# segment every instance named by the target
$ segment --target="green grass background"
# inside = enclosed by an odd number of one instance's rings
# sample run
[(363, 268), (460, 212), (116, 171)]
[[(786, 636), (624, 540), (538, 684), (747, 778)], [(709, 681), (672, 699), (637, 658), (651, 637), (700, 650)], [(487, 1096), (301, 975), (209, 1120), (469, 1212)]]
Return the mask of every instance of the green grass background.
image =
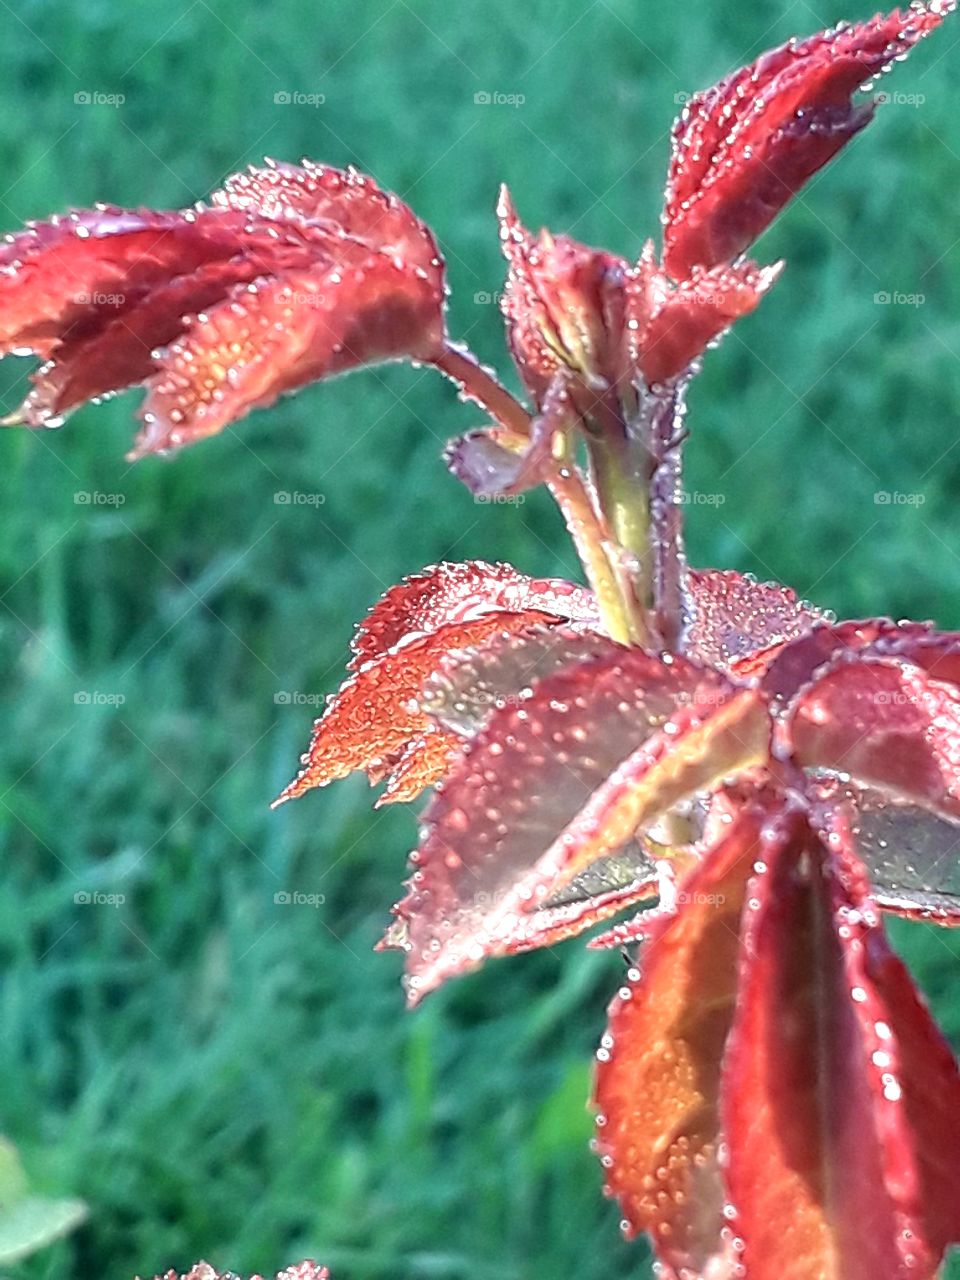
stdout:
[[(284, 690), (318, 696), (338, 684), (352, 624), (390, 582), (439, 558), (508, 558), (530, 573), (575, 572), (557, 516), (539, 495), (517, 509), (478, 507), (439, 464), (442, 439), (478, 420), (430, 373), (391, 367), (306, 391), (174, 460), (125, 465), (135, 395), (79, 412), (62, 433), (0, 434), (0, 707), (0, 828), (5, 882), (0, 902), (0, 1122), (44, 1191), (85, 1196), (92, 1214), (76, 1236), (12, 1270), (20, 1280), (118, 1280), (205, 1257), (238, 1270), (271, 1269), (310, 1253), (331, 1263), (339, 1280), (598, 1280), (651, 1274), (644, 1246), (620, 1242), (615, 1207), (602, 1199), (585, 1106), (591, 1057), (623, 961), (586, 954), (578, 944), (491, 966), (404, 1014), (397, 957), (371, 955), (416, 832), (411, 811), (371, 812), (369, 790), (356, 779), (269, 813), (308, 738), (311, 707), (274, 701)], [(774, 41), (869, 11), (865, 3), (704, 0), (682, 7), (641, 0), (325, 0), (164, 0), (0, 3), (0, 220), (3, 226), (96, 200), (178, 207), (203, 196), (226, 173), (265, 154), (357, 164), (403, 195), (436, 229), (449, 259), (451, 328), (508, 375), (496, 306), (475, 301), (503, 279), (492, 209), (499, 180), (511, 184), (524, 218), (633, 255), (655, 228), (676, 95), (707, 84)], [(761, 242), (760, 259), (788, 258), (789, 269), (765, 304), (711, 358), (692, 396), (688, 489), (724, 498), (689, 509), (692, 560), (777, 576), (840, 614), (914, 615), (960, 626), (960, 363), (960, 130), (955, 109), (960, 27), (949, 25), (884, 86), (926, 100), (894, 103)], [(894, 930), (955, 1044), (960, 1033), (960, 946), (948, 933)], [(9, 360), (0, 371), (3, 407), (15, 405), (27, 367)], [(323, 909), (275, 907), (275, 892), (324, 893)], [(78, 890), (125, 894), (121, 908), (75, 906)], [(279, 490), (323, 494), (322, 507), (276, 505)], [(521, 107), (474, 104), (478, 91), (525, 95)], [(274, 104), (281, 91), (326, 95), (322, 107)], [(125, 94), (123, 106), (76, 104), (76, 92)], [(875, 304), (877, 291), (924, 295), (922, 306)], [(75, 704), (80, 691), (124, 696), (122, 707)], [(77, 505), (77, 492), (123, 495), (122, 506)], [(876, 505), (878, 490), (922, 496), (921, 502)]]

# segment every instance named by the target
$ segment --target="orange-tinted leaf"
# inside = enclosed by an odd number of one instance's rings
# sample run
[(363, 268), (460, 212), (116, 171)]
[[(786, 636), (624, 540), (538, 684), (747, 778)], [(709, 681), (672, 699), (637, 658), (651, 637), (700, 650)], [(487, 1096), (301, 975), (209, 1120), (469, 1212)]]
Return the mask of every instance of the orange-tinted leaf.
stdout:
[(376, 803), (376, 808), (391, 803), (405, 803), (413, 800), (425, 790), (439, 782), (448, 772), (455, 754), (461, 744), (457, 736), (451, 733), (437, 730), (427, 730), (421, 736), (410, 741), (391, 770), (385, 787)]
[[(429, 720), (418, 708), (415, 701), (426, 680), (436, 669), (445, 652), (479, 645), (486, 638), (506, 630), (545, 624), (551, 620), (546, 613), (531, 611), (524, 613), (493, 613), (469, 622), (454, 623), (395, 647), (353, 674), (330, 701), (325, 713), (315, 724), (313, 737), (298, 777), (281, 793), (277, 803), (297, 797), (314, 787), (322, 787), (357, 770), (382, 776), (382, 765), (405, 752), (409, 744), (419, 742), (431, 727)], [(431, 775), (416, 772), (422, 759), (415, 756), (414, 763), (399, 761), (404, 798), (409, 799), (416, 779)]]
[(827, 671), (797, 696), (784, 732), (784, 742), (803, 766), (835, 770), (912, 802), (923, 804), (949, 817), (960, 817), (960, 691), (932, 679), (919, 669), (889, 660), (860, 658)]
[(353, 642), (353, 674), (331, 700), (324, 715), (316, 723), (312, 742), (299, 776), (280, 796), (282, 801), (361, 769), (376, 781), (394, 771), (383, 800), (409, 799), (436, 780), (453, 747), (450, 737), (433, 733), (435, 727), (416, 702), (423, 686), (449, 652), (474, 648), (493, 636), (559, 623), (580, 612), (592, 617), (591, 595), (565, 581), (527, 579), (509, 566), (472, 562), (461, 565), (441, 563), (387, 591), (359, 628)]
[(733, 1016), (737, 982), (736, 962), (745, 885), (756, 858), (763, 856), (764, 806), (757, 804), (742, 809), (726, 835), (683, 884), (676, 915), (654, 919), (639, 962), (611, 1006), (608, 1027), (599, 1052), (594, 1102), (597, 1108), (597, 1146), (605, 1170), (607, 1194), (617, 1196), (627, 1232), (650, 1231), (660, 1260), (682, 1275), (717, 1275), (718, 1259), (732, 1258), (732, 1233), (722, 1214), (725, 1198), (717, 1161), (721, 1138), (718, 1110), (722, 1054)]
[(426, 815), (426, 835), (414, 858), (408, 895), (394, 910), (404, 922), (408, 993), (414, 1001), (447, 978), (492, 955), (537, 943), (538, 912), (587, 868), (630, 844), (639, 828), (655, 821), (668, 809), (737, 768), (765, 757), (769, 733), (766, 711), (758, 694), (731, 689), (721, 678), (678, 659), (666, 664), (634, 648), (565, 668), (494, 711), (486, 725), (464, 749)]
[(677, 280), (685, 279), (696, 265), (707, 267), (734, 261), (768, 225), (790, 198), (873, 117), (873, 102), (851, 102), (854, 92), (908, 51), (915, 42), (935, 27), (950, 6), (936, 0), (853, 26), (845, 25), (774, 49), (704, 93), (694, 94), (675, 127), (664, 217), (664, 262), (670, 274)]

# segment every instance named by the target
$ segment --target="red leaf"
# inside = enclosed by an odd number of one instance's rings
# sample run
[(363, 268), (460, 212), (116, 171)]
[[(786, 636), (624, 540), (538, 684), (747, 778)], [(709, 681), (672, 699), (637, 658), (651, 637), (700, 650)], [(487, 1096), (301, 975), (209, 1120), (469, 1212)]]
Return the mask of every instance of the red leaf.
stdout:
[(732, 1224), (742, 1242), (744, 1267), (751, 1280), (818, 1280), (827, 1276), (845, 1280), (932, 1280), (943, 1246), (960, 1228), (957, 1207), (960, 1095), (955, 1066), (885, 942), (876, 912), (864, 893), (862, 872), (839, 846), (833, 859), (802, 813), (782, 819), (788, 839), (768, 854), (751, 885), (745, 918), (737, 1012), (724, 1060), (722, 1116), (728, 1151), (727, 1181), (736, 1213)]
[(45, 223), (32, 223), (4, 243), (0, 257), (0, 352), (49, 354), (63, 337), (97, 329), (158, 284), (195, 271), (211, 262), (227, 262), (243, 250), (245, 237), (249, 236), (264, 270), (269, 261), (270, 239), (257, 229), (245, 213), (162, 212), (101, 206), (94, 210), (73, 212)]
[(753, 675), (755, 667), (762, 668), (783, 644), (805, 634), (827, 616), (813, 606), (799, 600), (793, 590), (775, 583), (758, 583), (753, 577), (732, 571), (705, 570), (690, 572), (688, 581), (693, 603), (693, 619), (688, 636), (689, 654), (707, 665), (730, 670), (740, 676)]
[(725, 1198), (718, 1165), (720, 1134), (718, 1110), (721, 1060), (734, 1009), (739, 923), (747, 877), (763, 847), (764, 807), (755, 803), (741, 810), (724, 839), (712, 849), (684, 884), (676, 914), (653, 922), (639, 965), (610, 1007), (608, 1028), (599, 1051), (594, 1102), (597, 1108), (597, 1146), (606, 1174), (606, 1192), (618, 1198), (627, 1232), (650, 1231), (660, 1260), (682, 1275), (713, 1275), (711, 1259), (732, 1256), (732, 1234), (722, 1212)]
[(651, 385), (661, 383), (683, 372), (737, 319), (753, 311), (779, 275), (782, 264), (761, 268), (749, 261), (732, 267), (718, 266), (709, 271), (695, 270), (691, 278), (667, 292), (646, 325), (640, 342), (639, 365), (646, 380)]
[(206, 263), (190, 274), (174, 276), (169, 281), (158, 284), (138, 300), (119, 309), (110, 319), (104, 318), (94, 327), (78, 324), (55, 346), (52, 358), (30, 377), (34, 385), (19, 412), (25, 424), (34, 427), (49, 426), (83, 402), (147, 380), (155, 370), (155, 350), (174, 340), (184, 329), (187, 313), (219, 302), (234, 284), (255, 279), (263, 265), (253, 256), (239, 255), (233, 258)]
[(586, 386), (601, 390), (620, 382), (624, 325), (623, 280), (630, 269), (626, 261), (604, 251), (591, 249), (567, 237), (542, 231), (536, 240), (520, 223), (507, 190), (503, 187), (498, 207), (501, 243), (509, 266), (503, 303), (512, 353), (523, 381), (539, 405), (557, 373), (566, 370), (582, 379)]
[(253, 167), (227, 178), (222, 189), (211, 196), (211, 205), (251, 211), (272, 220), (294, 224), (300, 234), (314, 235), (319, 242), (328, 241), (331, 235), (347, 238), (373, 251), (398, 258), (429, 275), (439, 284), (442, 278), (442, 267), (436, 242), (428, 227), (396, 196), (381, 189), (372, 179), (352, 168), (343, 171), (313, 163), (305, 158), (300, 166), (268, 160), (268, 168)]
[(388, 589), (358, 627), (350, 646), (354, 655), (348, 667), (354, 671), (416, 632), (432, 632), (444, 625), (473, 620), (491, 612), (539, 609), (559, 617), (597, 625), (598, 617), (591, 592), (562, 579), (530, 579), (509, 565), (473, 561), (464, 563), (445, 562), (431, 566)]
[(792, 196), (873, 117), (873, 102), (853, 103), (850, 96), (906, 52), (940, 22), (949, 5), (934, 2), (851, 26), (847, 25), (778, 47), (689, 101), (675, 127), (664, 215), (664, 261), (669, 274), (679, 281), (688, 277), (696, 264), (705, 267), (731, 262), (755, 240)]
[(219, 432), (229, 423), (313, 381), (365, 365), (398, 358), (427, 359), (439, 350), (443, 335), (441, 295), (434, 282), (383, 255), (374, 255), (361, 266), (346, 268), (336, 260), (313, 272), (287, 272), (277, 278), (262, 278), (234, 289), (221, 304), (189, 320), (186, 333), (161, 354), (140, 414), (144, 424), (130, 458), (185, 445)]
[(917, 668), (882, 659), (861, 658), (830, 670), (797, 695), (783, 733), (784, 743), (803, 766), (832, 769), (950, 817), (960, 817), (960, 692), (934, 680)]
[(728, 772), (765, 757), (769, 732), (766, 709), (756, 693), (731, 689), (722, 679), (676, 658), (668, 665), (634, 648), (582, 663), (538, 681), (516, 701), (500, 707), (459, 757), (426, 814), (426, 835), (414, 858), (408, 895), (394, 910), (403, 921), (410, 1000), (415, 1001), (446, 978), (467, 969), (484, 957), (538, 943), (538, 912), (581, 872), (629, 844), (637, 831), (695, 791), (708, 787)]
[(209, 205), (178, 212), (131, 211), (103, 207), (34, 225), (8, 240), (0, 252), (0, 352), (36, 353), (49, 359), (20, 413), (22, 422), (49, 425), (87, 398), (146, 381), (150, 389), (143, 413), (146, 425), (132, 457), (186, 443), (218, 431), (230, 421), (307, 382), (365, 364), (396, 358), (429, 359), (439, 353), (443, 340), (443, 267), (433, 237), (405, 205), (362, 175), (304, 164), (303, 168), (282, 165), (233, 176)]
[(889, 639), (895, 647), (898, 638), (913, 637), (927, 633), (928, 628), (923, 624), (908, 623), (898, 624), (883, 618), (844, 622), (836, 625), (818, 625), (776, 651), (760, 655), (762, 660), (762, 687), (779, 702), (789, 703), (804, 686), (836, 662), (843, 662), (858, 655), (871, 652)]
[(396, 768), (384, 800), (408, 799), (438, 779), (438, 770), (448, 757), (451, 740), (423, 739), (434, 727), (415, 702), (425, 682), (448, 652), (476, 647), (490, 636), (563, 621), (565, 603), (574, 610), (589, 609), (589, 595), (567, 583), (525, 578), (507, 565), (491, 566), (476, 562), (465, 565), (440, 565), (389, 590), (361, 626), (354, 641), (353, 673), (315, 724), (314, 735), (301, 772), (279, 797), (278, 803), (362, 769), (375, 781)]
[(901, 1245), (907, 1260), (929, 1254), (932, 1272), (947, 1245), (960, 1240), (960, 1075), (953, 1055), (902, 962), (890, 949), (871, 902), (867, 874), (854, 849), (851, 831), (842, 816), (834, 815), (832, 823), (837, 875), (832, 887), (839, 934), (845, 954), (847, 980), (857, 994), (854, 1002), (870, 1064), (878, 1132), (884, 1150), (886, 1186), (901, 1215), (910, 1222)]
[(860, 1029), (844, 970), (843, 953), (821, 875), (824, 852), (801, 814), (792, 815), (788, 837), (750, 886), (750, 908), (746, 911), (737, 1014), (724, 1061), (723, 1118), (729, 1153), (727, 1179), (737, 1214), (733, 1226), (743, 1241), (744, 1265), (755, 1280), (869, 1280), (886, 1280), (899, 1275), (892, 1204), (882, 1193), (882, 1163)]

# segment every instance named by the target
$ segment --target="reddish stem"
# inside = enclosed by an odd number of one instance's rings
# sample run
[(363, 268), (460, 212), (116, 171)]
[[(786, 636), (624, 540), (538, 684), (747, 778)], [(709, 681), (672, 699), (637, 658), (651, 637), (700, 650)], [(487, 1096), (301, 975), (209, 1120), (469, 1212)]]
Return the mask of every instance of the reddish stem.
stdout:
[(529, 435), (531, 416), (521, 403), (499, 382), (492, 370), (482, 365), (472, 353), (465, 347), (448, 343), (442, 353), (431, 362), (459, 387), (462, 398), (477, 404), (492, 415), (503, 427), (521, 436)]

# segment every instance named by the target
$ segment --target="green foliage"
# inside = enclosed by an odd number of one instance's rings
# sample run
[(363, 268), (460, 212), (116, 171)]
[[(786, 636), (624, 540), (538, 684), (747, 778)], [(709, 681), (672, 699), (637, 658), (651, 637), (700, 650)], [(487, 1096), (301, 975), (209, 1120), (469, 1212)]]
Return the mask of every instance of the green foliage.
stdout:
[[(370, 954), (398, 886), (415, 825), (409, 812), (369, 813), (369, 792), (354, 782), (268, 813), (306, 741), (314, 700), (339, 682), (352, 622), (397, 578), (442, 557), (508, 558), (530, 574), (574, 571), (557, 517), (538, 495), (516, 508), (477, 505), (437, 461), (443, 439), (478, 419), (432, 374), (391, 368), (307, 391), (170, 463), (123, 464), (135, 396), (78, 413), (63, 433), (0, 437), (5, 514), (0, 544), (0, 835), (7, 886), (0, 903), (0, 1119), (45, 1193), (82, 1195), (92, 1210), (82, 1230), (12, 1271), (20, 1279), (134, 1275), (196, 1259), (264, 1271), (313, 1253), (345, 1280), (599, 1280), (646, 1273), (645, 1249), (618, 1241), (615, 1208), (601, 1200), (583, 1101), (589, 1062), (622, 961), (571, 947), (492, 966), (403, 1016), (396, 957)], [(707, 84), (769, 43), (869, 6), (703, 3), (677, 29), (675, 9), (619, 0), (450, 5), (447, 0), (311, 4), (298, 0), (60, 5), (32, 0), (2, 13), (4, 224), (99, 199), (173, 207), (205, 195), (224, 173), (267, 154), (356, 163), (402, 194), (435, 226), (451, 261), (451, 328), (508, 373), (493, 294), (503, 280), (492, 210), (498, 181), (510, 182), (523, 217), (632, 254), (654, 229), (676, 95)], [(927, 43), (887, 84), (923, 105), (895, 100), (760, 244), (760, 260), (786, 256), (789, 270), (763, 305), (710, 360), (692, 395), (689, 528), (692, 560), (780, 578), (840, 613), (933, 616), (942, 627), (960, 626), (960, 533), (957, 529), (960, 271), (955, 204), (959, 165), (950, 30)], [(895, 931), (950, 1034), (960, 1038), (960, 941), (916, 926)], [(25, 370), (3, 366), (3, 405), (14, 406)], [(480, 91), (525, 95), (521, 107), (473, 102)], [(280, 92), (326, 96), (321, 106), (274, 103)], [(876, 293), (924, 294), (923, 305), (874, 302)], [(275, 903), (281, 892), (324, 896), (322, 906)], [(122, 106), (73, 101), (82, 93), (126, 95)]]

